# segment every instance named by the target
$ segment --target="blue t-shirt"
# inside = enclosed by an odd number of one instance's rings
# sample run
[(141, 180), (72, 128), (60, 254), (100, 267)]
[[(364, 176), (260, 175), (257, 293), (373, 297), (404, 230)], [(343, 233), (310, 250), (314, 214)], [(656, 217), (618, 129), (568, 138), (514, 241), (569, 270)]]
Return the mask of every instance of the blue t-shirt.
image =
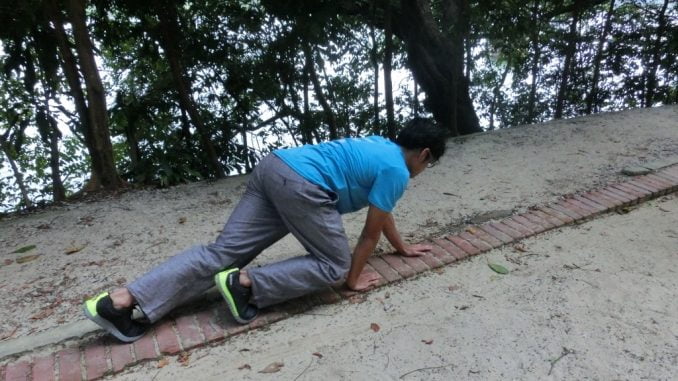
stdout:
[(401, 148), (390, 140), (377, 136), (361, 138), (347, 138), (324, 143), (274, 151), (276, 155), (300, 175), (309, 181), (326, 189), (334, 192), (338, 195), (337, 210), (342, 214), (356, 211), (370, 204), (386, 212), (391, 212), (407, 186), (409, 174)]

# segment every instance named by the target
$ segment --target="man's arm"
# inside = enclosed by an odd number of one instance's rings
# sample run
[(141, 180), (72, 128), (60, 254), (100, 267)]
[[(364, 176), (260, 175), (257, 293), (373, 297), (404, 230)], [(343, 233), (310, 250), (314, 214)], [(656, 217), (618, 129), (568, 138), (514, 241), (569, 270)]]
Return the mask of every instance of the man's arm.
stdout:
[(385, 224), (390, 214), (370, 205), (368, 211), (366, 221), (358, 242), (354, 250), (350, 270), (346, 280), (346, 284), (349, 288), (357, 291), (366, 289), (376, 284), (376, 277), (361, 278), (361, 274), (368, 257), (375, 249)]
[(389, 213), (383, 227), (383, 233), (394, 248), (398, 253), (404, 256), (420, 256), (432, 250), (431, 246), (423, 244), (407, 245), (402, 239), (396, 227), (393, 215)]

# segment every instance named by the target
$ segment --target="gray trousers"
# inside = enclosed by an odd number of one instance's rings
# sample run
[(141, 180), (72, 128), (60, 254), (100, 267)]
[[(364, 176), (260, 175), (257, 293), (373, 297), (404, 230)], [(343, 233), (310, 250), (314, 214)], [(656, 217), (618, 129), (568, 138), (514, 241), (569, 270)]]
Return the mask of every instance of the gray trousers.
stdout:
[(325, 288), (344, 281), (350, 267), (351, 253), (340, 215), (336, 209), (336, 194), (311, 183), (300, 176), (275, 155), (271, 154), (264, 158), (251, 174), (245, 194), (230, 216), (223, 230), (213, 244), (192, 247), (169, 259), (136, 280), (127, 287), (151, 322), (155, 322), (174, 308), (200, 295), (213, 286), (213, 274), (230, 267), (243, 268), (265, 249), (291, 232), (301, 243), (309, 254), (246, 270), (252, 281), (252, 303), (261, 308)]

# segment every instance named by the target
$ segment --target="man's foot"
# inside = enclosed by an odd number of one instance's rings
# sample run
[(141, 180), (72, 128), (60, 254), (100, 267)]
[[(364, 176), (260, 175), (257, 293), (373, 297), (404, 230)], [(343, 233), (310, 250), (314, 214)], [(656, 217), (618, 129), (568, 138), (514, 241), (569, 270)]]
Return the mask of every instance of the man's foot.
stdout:
[(217, 273), (214, 277), (217, 288), (224, 298), (235, 320), (242, 324), (246, 324), (255, 319), (259, 310), (254, 306), (248, 303), (251, 296), (251, 289), (241, 285), (239, 280), (240, 272), (238, 268), (233, 268)]
[(137, 340), (145, 334), (147, 327), (144, 325), (132, 320), (132, 308), (118, 309), (114, 308), (112, 300), (107, 291), (91, 299), (87, 300), (83, 305), (85, 316), (118, 339), (124, 342), (132, 342)]

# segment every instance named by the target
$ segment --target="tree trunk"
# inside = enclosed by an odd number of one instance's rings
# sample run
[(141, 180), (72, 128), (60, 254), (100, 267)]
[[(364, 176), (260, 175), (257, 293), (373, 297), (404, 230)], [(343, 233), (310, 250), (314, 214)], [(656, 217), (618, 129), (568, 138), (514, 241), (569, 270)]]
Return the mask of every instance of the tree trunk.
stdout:
[(419, 109), (420, 107), (418, 97), (419, 92), (418, 85), (416, 81), (417, 80), (413, 80), (413, 105), (412, 103), (414, 117), (417, 117), (420, 111)]
[(323, 90), (316, 72), (313, 56), (313, 53), (309, 44), (305, 42), (304, 47), (304, 51), (307, 71), (311, 81), (313, 84), (316, 96), (322, 108), (329, 131), (330, 139), (334, 140), (338, 138), (338, 130), (335, 116), (323, 92)]
[(405, 44), (408, 55), (408, 64), (415, 78), (426, 94), (425, 106), (433, 113), (435, 120), (452, 135), (467, 134), (481, 131), (477, 117), (470, 98), (468, 81), (464, 74), (464, 36), (467, 30), (468, 6), (467, 0), (445, 0), (441, 28), (432, 13), (430, 1), (424, 0), (401, 0), (399, 9), (394, 14), (393, 30)]
[(586, 100), (586, 114), (591, 114), (594, 108), (598, 103), (598, 85), (600, 74), (600, 67), (602, 60), (604, 46), (611, 28), (612, 20), (614, 9), (615, 0), (611, 0), (606, 17), (604, 27), (597, 48), (594, 60), (594, 64), (591, 88)]
[(658, 23), (655, 41), (652, 52), (652, 60), (646, 78), (645, 107), (653, 107), (655, 92), (657, 85), (657, 72), (660, 62), (660, 58), (662, 43), (662, 39), (666, 31), (666, 11), (670, 0), (664, 0), (664, 3), (658, 15)]
[(533, 27), (534, 26), (531, 38), (532, 50), (534, 55), (533, 56), (531, 67), (531, 72), (532, 82), (530, 86), (530, 91), (528, 101), (527, 123), (535, 123), (535, 106), (537, 101), (536, 97), (536, 93), (539, 73), (541, 56), (540, 31), (539, 6), (540, 0), (535, 0), (533, 6), (531, 19)]
[(8, 142), (4, 140), (2, 136), (0, 136), (0, 147), (7, 158), (9, 162), (11, 168), (16, 182), (20, 190), (23, 205), (27, 208), (32, 208), (32, 203), (29, 196), (28, 190), (25, 185), (23, 175), (17, 165), (13, 157), (14, 156), (12, 152)]
[(379, 127), (379, 72), (378, 49), (375, 27), (370, 25), (370, 31), (372, 47), (370, 57), (374, 72), (373, 106), (374, 120), (373, 129), (376, 131)]
[(68, 0), (68, 13), (72, 27), (81, 70), (87, 91), (88, 112), (90, 121), (88, 125), (93, 145), (90, 149), (90, 154), (95, 174), (102, 187), (108, 190), (116, 190), (125, 184), (120, 177), (115, 166), (113, 151), (108, 124), (105, 94), (94, 56), (94, 48), (87, 29), (85, 10), (85, 0)]
[(177, 20), (177, 16), (174, 2), (155, 1), (155, 9), (159, 19), (160, 37), (159, 41), (169, 62), (172, 75), (179, 97), (180, 107), (187, 112), (199, 135), (202, 146), (206, 154), (213, 175), (217, 178), (224, 178), (225, 174), (220, 162), (216, 149), (211, 139), (209, 128), (204, 124), (197, 105), (192, 95), (192, 85), (185, 72), (185, 69), (181, 61), (181, 50), (180, 46), (181, 36)]
[(391, 16), (392, 12), (390, 4), (386, 4), (385, 21), (385, 36), (384, 59), (384, 75), (385, 97), (385, 102), (387, 114), (387, 137), (393, 140), (396, 138), (396, 131), (394, 111), (393, 91), (392, 84), (392, 75), (393, 43), (392, 20)]
[(561, 76), (561, 79), (557, 95), (554, 118), (558, 119), (562, 118), (566, 95), (568, 91), (569, 83), (569, 78), (572, 70), (574, 54), (575, 56), (578, 37), (577, 28), (580, 15), (580, 12), (583, 0), (575, 0), (572, 18), (567, 39), (568, 41), (565, 54), (565, 59)]

